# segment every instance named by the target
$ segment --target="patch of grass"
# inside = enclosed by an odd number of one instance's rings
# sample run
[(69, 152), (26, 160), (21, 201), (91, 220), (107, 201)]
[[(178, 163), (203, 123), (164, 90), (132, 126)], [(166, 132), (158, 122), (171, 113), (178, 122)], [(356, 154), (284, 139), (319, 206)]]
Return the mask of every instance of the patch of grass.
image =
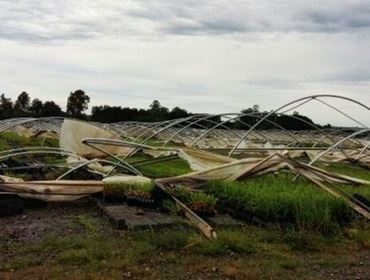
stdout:
[(215, 213), (215, 207), (217, 199), (212, 195), (197, 191), (192, 191), (185, 187), (176, 187), (169, 190), (173, 196), (174, 196), (182, 202), (186, 204), (191, 210), (199, 214), (211, 215)]
[(246, 255), (254, 254), (261, 250), (260, 245), (254, 237), (249, 235), (245, 232), (236, 230), (237, 231), (226, 230), (228, 231), (219, 231), (217, 239), (208, 240), (204, 240), (192, 248), (192, 251), (204, 255), (211, 255), (209, 256), (224, 255), (234, 253)]
[(12, 131), (5, 131), (0, 133), (0, 151), (9, 149), (14, 148), (26, 147), (37, 146), (58, 147), (59, 147), (59, 141), (56, 139), (52, 139), (48, 138), (42, 139), (31, 137), (26, 137)]
[[(201, 236), (198, 231), (183, 228), (169, 229), (159, 232), (144, 231), (105, 235), (104, 233), (85, 234), (61, 237), (49, 237), (43, 241), (32, 245), (21, 242), (0, 244), (0, 268), (6, 270), (40, 269), (42, 263), (47, 263), (49, 267), (58, 267), (94, 273), (126, 270), (143, 272), (143, 263), (152, 270), (159, 266), (163, 266), (167, 270), (170, 264), (172, 273), (177, 265), (194, 265), (194, 263), (202, 263), (199, 269), (209, 268), (214, 266), (222, 268), (222, 263), (236, 263), (245, 262), (243, 267), (261, 264), (269, 269), (277, 272), (296, 271), (307, 264), (304, 256), (320, 256), (320, 261), (331, 260), (344, 253), (348, 246), (354, 250), (358, 250), (356, 235), (337, 243), (330, 243), (334, 240), (318, 232), (301, 232), (259, 228), (254, 226), (249, 226), (241, 230), (219, 230), (217, 239), (209, 240)], [(362, 232), (361, 241), (367, 232)], [(7, 246), (8, 250), (2, 251), (3, 246)], [(249, 259), (245, 256), (254, 256)], [(81, 218), (84, 224), (85, 218)]]
[(64, 264), (76, 265), (80, 265), (88, 263), (93, 259), (93, 256), (89, 255), (89, 252), (85, 249), (70, 249), (65, 251), (64, 251), (60, 254), (58, 258), (59, 262), (63, 263)]
[[(349, 163), (332, 163), (330, 164), (320, 164), (319, 166), (324, 169), (328, 170), (328, 171), (344, 175), (350, 176), (356, 178), (365, 180), (370, 181), (370, 174), (369, 170), (359, 166)], [(337, 186), (344, 191), (349, 194), (354, 194), (356, 193), (361, 195), (370, 201), (370, 185), (341, 185)]]
[[(50, 236), (41, 242), (30, 246), (22, 246), (22, 256), (26, 258), (37, 255), (39, 260), (42, 261), (45, 256), (48, 258), (52, 257), (58, 263), (72, 265), (82, 265), (87, 266), (93, 269), (98, 269), (105, 262), (115, 260), (114, 264), (118, 266), (119, 264), (117, 260), (122, 260), (122, 262), (129, 263), (139, 254), (135, 252), (135, 248), (141, 248), (128, 240), (125, 243), (113, 237), (108, 237), (95, 233), (91, 233), (84, 235), (77, 235), (62, 237), (56, 237)], [(18, 264), (11, 262), (10, 266), (13, 268)], [(24, 265), (33, 265), (31, 263)]]
[(328, 164), (321, 164), (318, 166), (329, 171), (349, 176), (366, 180), (370, 181), (370, 172), (364, 168), (355, 165), (350, 163), (332, 163)]
[(189, 242), (191, 235), (192, 234), (185, 230), (172, 229), (168, 229), (170, 230), (165, 230), (161, 232), (144, 231), (136, 233), (134, 238), (139, 241), (143, 241), (158, 249), (171, 250), (178, 250), (184, 248)]
[(160, 232), (144, 231), (135, 233), (134, 240), (147, 243), (154, 248), (169, 251), (177, 251), (181, 249), (185, 249), (189, 246), (190, 252), (197, 254), (208, 256), (226, 255), (232, 253), (247, 255), (254, 254), (262, 249), (255, 236), (251, 236), (242, 231), (238, 230), (234, 231), (231, 230), (217, 231), (218, 237), (215, 239), (205, 239), (197, 232), (184, 229), (169, 229)]
[(284, 233), (283, 239), (284, 243), (288, 245), (290, 249), (297, 251), (305, 251), (309, 252), (314, 251), (318, 251), (323, 241), (320, 235), (312, 232), (306, 231), (290, 231), (285, 234)]
[(295, 270), (302, 265), (301, 264), (299, 261), (298, 261), (294, 259), (285, 259), (287, 260), (283, 260), (277, 261), (276, 265), (277, 264), (280, 267), (286, 270)]
[(365, 198), (370, 201), (370, 186), (366, 185), (355, 186), (351, 185), (341, 185), (338, 187), (347, 193), (352, 195), (355, 194), (359, 194)]
[(153, 190), (154, 186), (151, 182), (147, 183), (135, 183), (137, 184), (122, 182), (105, 182), (104, 187), (103, 194), (106, 198), (114, 200), (124, 200), (126, 199), (128, 194), (133, 192), (137, 192), (150, 194)]
[[(192, 172), (191, 168), (185, 160), (179, 158), (170, 161), (164, 162), (155, 163), (148, 165), (140, 166), (136, 168), (146, 176), (152, 178), (160, 178), (177, 176), (185, 174)], [(140, 161), (153, 159), (149, 156), (144, 154), (136, 154), (126, 159), (128, 163), (135, 165), (134, 163)]]
[(290, 176), (286, 178), (282, 175), (275, 176), (271, 175), (267, 175), (259, 178), (253, 179), (243, 182), (235, 182), (213, 181), (209, 183), (206, 189), (206, 191), (216, 196), (219, 200), (219, 206), (221, 209), (232, 209), (237, 213), (244, 213), (248, 215), (255, 216), (267, 222), (290, 223), (300, 230), (317, 230), (328, 233), (338, 230), (338, 226), (349, 222), (354, 216), (352, 209), (348, 206), (344, 200), (331, 196), (308, 182), (301, 180), (297, 183), (293, 183)]
[(94, 220), (90, 217), (87, 215), (78, 215), (76, 218), (78, 223), (84, 227), (89, 233), (93, 233), (96, 232), (96, 224)]
[(43, 264), (42, 263), (39, 259), (32, 256), (20, 256), (13, 260), (9, 266), (10, 268), (15, 269), (22, 269), (30, 266)]
[(360, 228), (362, 227), (358, 227), (356, 228), (351, 229), (347, 232), (349, 239), (350, 239), (354, 241), (359, 245), (362, 247), (370, 250), (370, 228), (368, 227)]

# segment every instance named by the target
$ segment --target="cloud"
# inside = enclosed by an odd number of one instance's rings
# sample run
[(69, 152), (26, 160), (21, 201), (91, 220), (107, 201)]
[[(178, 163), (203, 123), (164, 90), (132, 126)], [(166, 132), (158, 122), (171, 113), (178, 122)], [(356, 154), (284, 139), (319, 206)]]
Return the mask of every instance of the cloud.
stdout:
[(340, 71), (324, 76), (322, 80), (325, 81), (337, 82), (346, 83), (350, 82), (357, 83), (369, 83), (370, 85), (370, 71), (367, 67), (362, 69), (352, 69)]
[[(369, 104), (370, 98), (369, 68), (370, 56), (368, 49), (370, 42), (370, 0), (309, 0), (305, 1), (287, 0), (276, 1), (226, 0), (63, 0), (0, 0), (0, 91), (14, 99), (23, 90), (30, 92), (32, 97), (38, 97), (44, 100), (52, 99), (63, 106), (70, 92), (82, 87), (90, 96), (92, 105), (103, 104), (139, 107), (147, 107), (155, 98), (168, 107), (180, 106), (194, 112), (237, 112), (254, 104), (260, 104), (263, 110), (270, 110), (299, 97), (320, 93), (345, 95)], [(312, 107), (311, 115), (319, 121), (336, 122), (335, 116)], [(356, 109), (349, 108), (350, 114), (364, 115)]]
[(340, 32), (353, 31), (370, 28), (370, 1), (348, 1), (339, 4), (335, 1), (328, 5), (320, 5), (303, 10), (296, 19), (302, 31), (321, 32), (325, 32), (329, 33), (334, 32)]
[(97, 0), (93, 1), (83, 0), (67, 0), (63, 1), (51, 0), (46, 1), (28, 0), (1, 0), (0, 5), (0, 38), (11, 40), (33, 43), (74, 40), (83, 40), (111, 36), (125, 37), (129, 36), (138, 37), (143, 37), (167, 35), (182, 35), (193, 36), (206, 35), (210, 36), (257, 33), (312, 32), (324, 33), (353, 32), (370, 28), (370, 4), (369, 0), (339, 1), (298, 1), (293, 0), (264, 2), (260, 1), (228, 0), (207, 1), (203, 0), (149, 0), (145, 1)]

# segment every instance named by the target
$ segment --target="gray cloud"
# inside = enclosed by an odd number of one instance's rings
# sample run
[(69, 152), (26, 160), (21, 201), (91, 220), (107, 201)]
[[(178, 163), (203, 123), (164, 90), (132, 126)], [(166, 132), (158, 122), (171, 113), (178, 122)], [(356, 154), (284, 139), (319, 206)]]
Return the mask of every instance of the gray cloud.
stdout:
[[(254, 104), (260, 104), (264, 110), (269, 110), (297, 98), (317, 93), (331, 93), (352, 97), (369, 105), (370, 99), (370, 55), (368, 49), (370, 42), (370, 0), (309, 0), (305, 1), (287, 0), (276, 1), (226, 0), (63, 0), (0, 0), (0, 91), (14, 99), (23, 90), (30, 92), (33, 98), (52, 99), (63, 107), (70, 91), (81, 88), (87, 91), (91, 98), (92, 105), (101, 104), (146, 107), (155, 99), (159, 99), (165, 106), (172, 107), (179, 105), (193, 112), (213, 112), (238, 111)], [(310, 115), (325, 122), (336, 121), (335, 116), (313, 107)], [(351, 113), (363, 116), (357, 109), (347, 108)]]
[(322, 80), (325, 81), (338, 82), (347, 83), (345, 82), (364, 83), (370, 83), (370, 69), (366, 68), (363, 69), (352, 69), (339, 71), (329, 75), (324, 76)]
[(161, 34), (194, 35), (212, 35), (285, 32), (313, 32), (324, 33), (351, 32), (370, 28), (370, 0), (338, 1), (312, 1), (298, 2), (293, 0), (264, 2), (247, 0), (236, 0), (232, 1), (222, 0), (214, 1), (196, 0), (150, 0), (144, 1), (134, 0), (128, 1), (112, 0), (108, 1), (102, 0), (89, 1), (85, 0), (74, 1), (70, 0), (61, 1), (51, 0), (46, 1), (26, 0), (1, 0), (0, 5), (0, 38), (17, 41), (34, 42), (46, 42), (55, 41), (78, 40), (108, 36), (157, 36)]
[(302, 11), (296, 19), (299, 24), (299, 30), (315, 32), (335, 32), (354, 31), (358, 29), (369, 28), (370, 26), (370, 1), (347, 1), (347, 3), (343, 5), (336, 5), (335, 1), (332, 5), (320, 7), (312, 8)]

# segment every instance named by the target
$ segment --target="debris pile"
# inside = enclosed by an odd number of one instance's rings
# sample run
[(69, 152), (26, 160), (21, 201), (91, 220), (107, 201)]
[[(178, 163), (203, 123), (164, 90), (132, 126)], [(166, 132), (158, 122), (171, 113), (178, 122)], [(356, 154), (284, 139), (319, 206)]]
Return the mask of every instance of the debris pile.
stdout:
[[(110, 124), (105, 124), (62, 118), (43, 118), (39, 119), (25, 118), (4, 120), (0, 121), (0, 138), (3, 133), (11, 133), (26, 138), (38, 139), (33, 145), (23, 146), (18, 143), (10, 143), (10, 148), (0, 150), (0, 197), (11, 196), (49, 201), (70, 201), (89, 196), (99, 197), (105, 201), (117, 203), (124, 203), (162, 209), (165, 201), (171, 203), (209, 238), (216, 237), (215, 230), (202, 218), (215, 215), (217, 198), (204, 192), (208, 182), (216, 180), (227, 181), (245, 181), (270, 174), (285, 173), (294, 174), (294, 180), (305, 180), (318, 189), (336, 198), (342, 199), (360, 216), (370, 219), (369, 197), (344, 191), (340, 186), (347, 185), (359, 188), (370, 188), (370, 177), (362, 178), (330, 171), (326, 167), (336, 164), (355, 166), (365, 171), (370, 169), (369, 136), (369, 129), (365, 126), (353, 130), (325, 129), (314, 124), (311, 131), (288, 131), (269, 118), (270, 114), (261, 115), (250, 113), (257, 120), (254, 125), (236, 129), (231, 127), (230, 123), (241, 123), (245, 114), (219, 114), (220, 121), (214, 122), (215, 115), (196, 115), (180, 119), (156, 123), (145, 123), (129, 122)], [(165, 163), (168, 170), (174, 168), (172, 164), (180, 160), (186, 162), (190, 171), (177, 176), (167, 176), (160, 178), (147, 174), (151, 166)], [(295, 109), (303, 102), (325, 98), (342, 98), (333, 96), (315, 96), (297, 100), (272, 112), (298, 118), (287, 114), (288, 108)], [(264, 130), (257, 127), (264, 122), (274, 123), (276, 129)], [(355, 102), (369, 113), (370, 109), (363, 104)], [(5, 204), (0, 199), (0, 211)]]

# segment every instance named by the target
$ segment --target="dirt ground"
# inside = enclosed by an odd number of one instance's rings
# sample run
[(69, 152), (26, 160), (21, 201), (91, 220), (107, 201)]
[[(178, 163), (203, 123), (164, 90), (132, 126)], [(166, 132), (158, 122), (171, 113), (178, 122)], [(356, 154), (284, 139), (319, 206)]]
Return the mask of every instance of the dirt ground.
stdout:
[[(79, 203), (69, 204), (58, 204), (39, 206), (27, 209), (21, 214), (11, 217), (0, 218), (0, 279), (133, 279), (290, 279), (370, 279), (370, 248), (357, 246), (346, 242), (329, 246), (325, 249), (312, 252), (279, 250), (271, 254), (261, 253), (249, 256), (230, 254), (219, 256), (198, 255), (190, 252), (185, 249), (175, 250), (160, 250), (152, 251), (147, 254), (136, 256), (128, 261), (117, 256), (117, 263), (101, 261), (98, 266), (93, 266), (71, 261), (64, 263), (58, 262), (59, 247), (44, 247), (32, 255), (25, 249), (42, 243), (47, 237), (85, 236), (89, 230), (90, 224), (94, 224), (94, 230), (106, 239), (123, 245), (122, 250), (130, 249), (134, 253), (137, 248), (132, 248), (129, 236), (133, 234), (113, 229), (110, 224), (100, 217), (93, 205), (84, 201)], [(25, 253), (32, 257), (26, 264), (19, 262)], [(33, 258), (38, 259), (36, 263)]]

